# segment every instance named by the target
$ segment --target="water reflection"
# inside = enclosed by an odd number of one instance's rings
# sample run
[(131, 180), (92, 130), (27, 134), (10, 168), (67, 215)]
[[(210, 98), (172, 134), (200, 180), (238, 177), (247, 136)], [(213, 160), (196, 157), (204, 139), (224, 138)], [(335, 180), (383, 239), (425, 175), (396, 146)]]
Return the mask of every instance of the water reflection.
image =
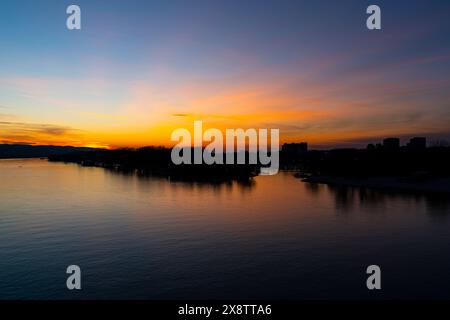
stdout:
[[(399, 201), (406, 203), (411, 203), (417, 207), (425, 206), (427, 214), (433, 217), (440, 219), (447, 218), (450, 214), (450, 198), (447, 194), (427, 193), (376, 189), (358, 187), (348, 187), (315, 183), (304, 183), (303, 186), (307, 193), (311, 196), (318, 199), (332, 195), (336, 212), (343, 214), (348, 214), (357, 211), (371, 209), (376, 209), (379, 211), (388, 210), (390, 203), (395, 203)], [(256, 187), (257, 182), (254, 178), (232, 181), (218, 181), (213, 179), (200, 181), (181, 180), (154, 174), (148, 171), (104, 168), (105, 172), (112, 175), (119, 175), (125, 178), (134, 179), (150, 182), (157, 180), (164, 182), (179, 184), (185, 189), (195, 189), (201, 191), (211, 191), (217, 195), (223, 193), (231, 195), (234, 191), (244, 195)], [(286, 176), (292, 176), (295, 174), (291, 171), (281, 171), (279, 175)], [(278, 204), (279, 208), (283, 208), (286, 204)]]
[[(257, 177), (245, 182), (182, 182), (154, 176), (38, 160), (0, 161), (0, 298), (73, 298), (72, 293), (65, 290), (65, 267), (76, 262), (82, 266), (88, 280), (80, 298), (175, 299), (226, 299), (361, 298), (369, 294), (360, 280), (365, 276), (364, 266), (375, 262), (388, 270), (384, 295), (395, 298), (416, 297), (450, 297), (448, 288), (442, 286), (442, 279), (447, 280), (450, 261), (445, 253), (450, 251), (449, 225), (450, 202), (445, 196), (386, 192), (361, 188), (342, 188), (320, 184), (304, 183), (290, 172), (281, 172), (275, 176)], [(411, 273), (424, 276), (417, 287), (411, 287), (411, 280), (404, 272), (406, 265)]]
[(312, 183), (306, 183), (305, 190), (312, 196), (317, 197), (322, 193), (330, 193), (334, 198), (335, 207), (338, 212), (347, 213), (368, 209), (383, 209), (387, 210), (389, 203), (395, 203), (399, 201), (406, 203), (412, 203), (417, 207), (425, 206), (428, 215), (440, 218), (447, 218), (450, 214), (450, 198), (448, 194), (434, 193), (425, 193), (375, 189), (359, 187), (350, 187)]
[(105, 167), (104, 170), (109, 173), (114, 175), (120, 175), (126, 177), (134, 177), (138, 178), (142, 180), (164, 180), (170, 182), (180, 182), (188, 186), (195, 187), (193, 186), (204, 187), (208, 188), (212, 187), (219, 190), (223, 187), (227, 188), (231, 188), (235, 184), (243, 191), (250, 188), (254, 187), (255, 183), (254, 179), (252, 177), (239, 179), (240, 180), (217, 180), (212, 177), (208, 179), (203, 177), (202, 180), (182, 179), (174, 177), (158, 174), (153, 173), (152, 171), (120, 168), (120, 169), (108, 167)]

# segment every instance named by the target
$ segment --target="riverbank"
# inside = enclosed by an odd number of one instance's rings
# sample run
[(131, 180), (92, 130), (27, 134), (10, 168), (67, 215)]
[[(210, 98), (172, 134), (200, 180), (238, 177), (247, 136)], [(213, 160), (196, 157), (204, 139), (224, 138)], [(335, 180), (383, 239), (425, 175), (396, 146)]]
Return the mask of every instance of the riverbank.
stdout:
[(171, 158), (171, 150), (163, 147), (144, 147), (146, 148), (134, 149), (106, 150), (86, 152), (77, 152), (61, 155), (57, 155), (49, 156), (49, 161), (58, 162), (75, 163), (85, 167), (101, 167), (110, 170), (127, 174), (134, 173), (144, 176), (152, 175), (170, 178), (172, 180), (210, 182), (247, 181), (260, 173), (260, 168), (256, 165), (244, 164), (227, 165), (213, 164), (214, 165), (201, 164), (191, 165), (187, 164), (173, 165)]

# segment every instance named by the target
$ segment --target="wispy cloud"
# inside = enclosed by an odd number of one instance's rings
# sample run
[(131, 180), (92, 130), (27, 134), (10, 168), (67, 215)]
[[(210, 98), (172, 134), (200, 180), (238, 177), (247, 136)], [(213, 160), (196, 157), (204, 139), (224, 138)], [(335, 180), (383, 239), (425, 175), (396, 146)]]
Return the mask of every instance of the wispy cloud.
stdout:
[(82, 131), (68, 126), (55, 125), (51, 124), (27, 123), (23, 122), (5, 121), (0, 121), (0, 140), (4, 143), (18, 142), (36, 144), (55, 144), (59, 145), (63, 144), (84, 145), (86, 144), (84, 135)]
[(183, 113), (176, 113), (172, 114), (172, 116), (177, 117), (191, 117), (192, 115), (193, 114)]
[(0, 121), (0, 127), (3, 129), (10, 130), (18, 132), (19, 131), (35, 133), (40, 134), (44, 134), (54, 136), (59, 136), (65, 134), (77, 132), (78, 130), (68, 127), (56, 125), (46, 124), (42, 124), (26, 123), (18, 122)]

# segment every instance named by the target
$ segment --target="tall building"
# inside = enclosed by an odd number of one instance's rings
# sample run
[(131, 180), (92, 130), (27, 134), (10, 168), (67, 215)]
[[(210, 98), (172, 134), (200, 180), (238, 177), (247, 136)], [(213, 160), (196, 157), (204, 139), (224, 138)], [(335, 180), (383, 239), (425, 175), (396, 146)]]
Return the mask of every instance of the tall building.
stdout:
[(408, 148), (415, 150), (421, 150), (426, 149), (426, 138), (424, 137), (415, 137), (409, 140), (411, 141), (407, 144)]
[(389, 150), (395, 150), (400, 148), (400, 139), (398, 138), (387, 138), (383, 140), (383, 148)]

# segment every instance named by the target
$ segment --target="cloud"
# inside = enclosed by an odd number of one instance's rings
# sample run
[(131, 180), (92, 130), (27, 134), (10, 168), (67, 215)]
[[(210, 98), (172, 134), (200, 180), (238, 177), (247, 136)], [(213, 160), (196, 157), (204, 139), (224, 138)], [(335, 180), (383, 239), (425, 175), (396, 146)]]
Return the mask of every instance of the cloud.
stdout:
[(188, 117), (192, 116), (191, 114), (183, 113), (176, 113), (172, 114), (172, 116), (177, 117)]
[(0, 121), (0, 129), (7, 130), (19, 131), (43, 134), (54, 136), (58, 136), (70, 133), (73, 133), (78, 130), (74, 129), (70, 127), (62, 126), (58, 125), (44, 124), (24, 123), (20, 122)]
[(74, 145), (78, 146), (81, 145), (85, 145), (83, 131), (67, 126), (48, 124), (31, 123), (8, 121), (0, 121), (0, 141), (4, 143), (14, 143), (18, 142), (23, 143), (39, 144)]

